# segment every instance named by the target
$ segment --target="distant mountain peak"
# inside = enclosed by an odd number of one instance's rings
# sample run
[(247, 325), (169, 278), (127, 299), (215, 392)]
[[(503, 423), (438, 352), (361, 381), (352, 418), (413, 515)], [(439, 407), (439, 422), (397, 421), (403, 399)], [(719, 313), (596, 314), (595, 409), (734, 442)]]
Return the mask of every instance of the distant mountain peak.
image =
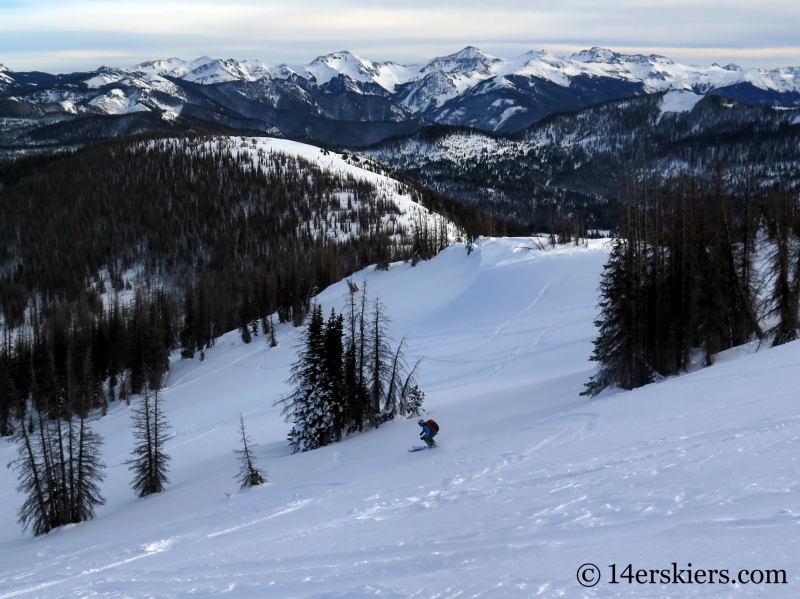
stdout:
[(573, 54), (569, 59), (579, 62), (602, 62), (607, 63), (615, 61), (620, 58), (620, 54), (608, 49), (596, 46), (589, 49)]
[(733, 72), (741, 72), (743, 69), (739, 66), (733, 63), (730, 63), (724, 66), (720, 65), (715, 62), (710, 66)]
[(361, 59), (349, 51), (345, 50), (342, 50), (319, 56), (311, 63), (321, 62), (326, 63), (333, 60), (350, 60), (354, 59), (359, 60)]
[(485, 58), (493, 59), (494, 57), (487, 54), (483, 52), (478, 48), (474, 46), (468, 46), (451, 56), (455, 58), (462, 59)]

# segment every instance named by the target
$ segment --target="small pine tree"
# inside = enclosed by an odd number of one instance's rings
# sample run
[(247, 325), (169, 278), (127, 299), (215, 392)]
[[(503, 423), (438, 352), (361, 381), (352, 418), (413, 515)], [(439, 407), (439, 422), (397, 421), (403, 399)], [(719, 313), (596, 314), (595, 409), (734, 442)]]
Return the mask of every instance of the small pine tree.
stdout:
[(421, 407), (425, 398), (424, 394), (416, 384), (407, 391), (404, 402), (405, 412), (409, 415), (420, 415)]
[(132, 457), (124, 462), (134, 474), (132, 486), (139, 497), (162, 492), (165, 484), (169, 482), (167, 478), (167, 466), (171, 458), (165, 452), (164, 447), (168, 437), (167, 433), (170, 428), (162, 409), (158, 390), (153, 391), (151, 395), (146, 387), (143, 397), (139, 404), (133, 411), (134, 437), (137, 442), (132, 453)]
[(236, 480), (241, 484), (241, 488), (251, 487), (267, 483), (265, 472), (256, 466), (255, 457), (251, 450), (256, 446), (252, 444), (250, 437), (246, 433), (244, 420), (242, 414), (240, 414), (240, 438), (242, 445), (242, 449), (233, 450), (237, 454), (241, 465)]
[(260, 329), (260, 323), (259, 319), (255, 318), (252, 319), (250, 323), (250, 331), (253, 337), (254, 336), (258, 336)]
[(415, 376), (417, 370), (423, 359), (419, 359), (414, 365), (408, 374), (403, 385), (399, 395), (399, 413), (402, 417), (408, 414), (414, 414), (419, 415), (424, 398), (424, 394), (419, 388)]
[(72, 521), (77, 523), (92, 519), (95, 514), (95, 508), (105, 504), (105, 499), (100, 495), (99, 483), (105, 479), (104, 472), (105, 465), (101, 459), (101, 447), (104, 439), (90, 428), (88, 418), (81, 415), (79, 419), (77, 451), (77, 455), (72, 456), (73, 470), (71, 478), (73, 482)]
[(240, 329), (241, 337), (242, 341), (246, 344), (252, 343), (251, 333), (247, 323), (244, 323)]

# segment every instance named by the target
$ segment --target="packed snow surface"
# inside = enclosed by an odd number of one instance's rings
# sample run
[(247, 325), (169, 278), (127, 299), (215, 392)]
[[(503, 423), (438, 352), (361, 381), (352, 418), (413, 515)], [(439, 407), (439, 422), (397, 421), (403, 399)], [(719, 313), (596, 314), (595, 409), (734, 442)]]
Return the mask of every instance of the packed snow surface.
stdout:
[[(285, 438), (288, 429), (272, 402), (288, 390), (285, 382), (302, 330), (279, 326), (279, 348), (269, 349), (262, 336), (244, 346), (234, 332), (221, 338), (205, 360), (177, 360), (169, 377), (165, 408), (175, 432), (167, 447), (173, 459), (168, 491), (145, 499), (133, 498), (124, 461), (132, 448), (129, 407), (117, 404), (95, 427), (104, 435), (108, 478), (102, 488), (109, 502), (91, 522), (60, 529), (38, 539), (21, 533), (14, 516), (20, 501), (11, 470), (0, 469), (0, 597), (167, 597), (210, 596), (299, 598), (404, 597), (795, 597), (800, 579), (796, 558), (800, 528), (800, 406), (797, 400), (800, 342), (746, 356), (641, 389), (589, 399), (578, 395), (590, 375), (598, 279), (609, 250), (602, 242), (538, 252), (527, 239), (480, 239), (470, 256), (460, 244), (417, 266), (396, 263), (387, 273), (366, 269), (353, 279), (386, 302), (395, 340), (407, 334), (409, 360), (426, 357), (419, 377), (429, 415), (442, 426), (437, 450), (407, 453), (418, 442), (416, 419), (400, 420), (313, 452), (291, 456)], [(679, 569), (786, 569), (788, 584), (608, 584), (609, 566), (670, 570), (674, 561)], [(235, 484), (238, 413), (244, 415), (270, 484), (243, 492)], [(575, 580), (578, 567), (589, 562), (599, 565), (603, 578), (598, 586), (586, 590)], [(318, 296), (326, 312), (342, 306), (347, 284), (340, 282)], [(0, 460), (12, 460), (15, 448), (3, 441)]]

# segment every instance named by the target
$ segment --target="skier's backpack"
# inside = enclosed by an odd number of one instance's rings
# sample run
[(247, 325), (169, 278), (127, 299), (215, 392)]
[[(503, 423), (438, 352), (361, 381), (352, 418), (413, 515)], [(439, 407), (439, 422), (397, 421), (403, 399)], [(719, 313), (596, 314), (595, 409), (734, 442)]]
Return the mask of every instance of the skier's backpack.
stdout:
[(426, 421), (426, 423), (433, 433), (434, 434), (438, 434), (439, 430), (439, 426), (438, 425), (434, 420), (430, 419)]

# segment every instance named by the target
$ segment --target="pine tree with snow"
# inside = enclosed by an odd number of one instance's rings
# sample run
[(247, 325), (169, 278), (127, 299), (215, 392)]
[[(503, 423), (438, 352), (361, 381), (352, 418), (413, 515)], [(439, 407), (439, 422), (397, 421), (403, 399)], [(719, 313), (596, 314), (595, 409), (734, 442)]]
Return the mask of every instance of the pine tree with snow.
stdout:
[(240, 413), (240, 438), (242, 445), (242, 449), (233, 450), (237, 454), (241, 465), (236, 480), (241, 484), (241, 488), (251, 487), (267, 483), (265, 472), (257, 467), (255, 457), (252, 450), (255, 446), (246, 432), (243, 415)]
[(165, 445), (170, 427), (163, 412), (159, 390), (145, 389), (142, 399), (133, 411), (134, 437), (136, 444), (132, 453), (132, 457), (124, 462), (134, 474), (132, 482), (132, 487), (139, 497), (162, 492), (165, 484), (168, 484), (167, 467), (171, 458), (165, 453)]
[(403, 407), (406, 414), (419, 416), (421, 413), (421, 408), (425, 397), (423, 393), (416, 384), (409, 388), (405, 395), (404, 400)]
[(283, 404), (283, 415), (294, 424), (289, 436), (289, 440), (295, 452), (308, 451), (329, 443), (334, 426), (333, 418), (327, 396), (324, 392), (324, 322), (320, 305), (316, 305), (312, 308), (311, 317), (307, 326), (304, 346), (291, 370), (292, 374), (287, 382), (296, 387), (291, 394), (282, 398), (278, 403)]
[(343, 381), (343, 316), (338, 314), (332, 309), (325, 328), (324, 337), (323, 370), (323, 377), (321, 385), (323, 396), (322, 408), (331, 413), (332, 427), (328, 436), (331, 443), (341, 440), (342, 432), (345, 427), (345, 401)]
[(250, 323), (250, 331), (252, 336), (258, 336), (260, 329), (260, 320), (257, 318), (253, 318)]
[(399, 414), (404, 417), (408, 414), (420, 415), (421, 406), (424, 401), (424, 394), (419, 388), (415, 376), (417, 370), (423, 359), (419, 359), (414, 365), (407, 375), (400, 391), (399, 406)]

